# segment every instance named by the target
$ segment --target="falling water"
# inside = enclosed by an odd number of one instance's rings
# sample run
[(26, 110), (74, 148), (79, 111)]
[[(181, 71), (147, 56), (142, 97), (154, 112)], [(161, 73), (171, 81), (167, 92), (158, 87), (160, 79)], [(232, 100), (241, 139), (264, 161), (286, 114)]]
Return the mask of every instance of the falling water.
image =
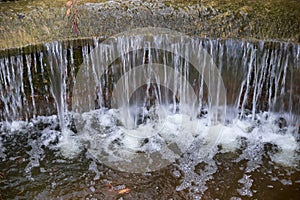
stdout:
[[(202, 45), (212, 57), (221, 72), (227, 92), (228, 100), (228, 106), (232, 105), (241, 110), (241, 116), (249, 109), (253, 115), (261, 111), (287, 112), (292, 114), (299, 115), (300, 111), (297, 103), (299, 99), (297, 82), (298, 80), (297, 76), (299, 72), (299, 45), (295, 44), (265, 41), (255, 42), (240, 41), (234, 40), (209, 40), (205, 39), (200, 41)], [(74, 64), (74, 58), (70, 57), (74, 48), (65, 49), (62, 44), (58, 42), (50, 43), (45, 45), (47, 50), (44, 52), (39, 52), (23, 55), (14, 55), (1, 58), (1, 118), (5, 121), (10, 120), (23, 119), (27, 120), (36, 114), (40, 115), (50, 113), (49, 109), (37, 108), (36, 99), (43, 97), (52, 105), (51, 99), (54, 98), (56, 106), (60, 117), (67, 109), (67, 99), (71, 89), (69, 81), (74, 81)], [(136, 57), (140, 59), (130, 60), (130, 54), (126, 55), (122, 55), (123, 62), (137, 62), (135, 63), (124, 63), (123, 67), (128, 66), (138, 66), (142, 64), (142, 59), (153, 59), (153, 61), (146, 61), (155, 63), (159, 58), (163, 62), (173, 64), (177, 66), (190, 64), (177, 57), (170, 61), (171, 57), (170, 53), (165, 53), (161, 50), (154, 51), (159, 45), (158, 45), (134, 53)], [(98, 82), (99, 86), (99, 93), (98, 106), (111, 107), (110, 96), (112, 91), (103, 91), (102, 83)], [(82, 47), (81, 57), (85, 58), (85, 62), (99, 62), (100, 57), (88, 58), (90, 51), (94, 50), (98, 42), (95, 39), (95, 44)], [(205, 93), (205, 83), (200, 77), (197, 83), (200, 105), (206, 101), (199, 97)], [(111, 73), (116, 68), (118, 75), (129, 69), (117, 67), (118, 63), (112, 63), (112, 65), (107, 73)], [(177, 97), (175, 93), (173, 96), (167, 95), (163, 95), (162, 102), (175, 102)], [(88, 107), (83, 109), (91, 109), (95, 108), (95, 101), (94, 97), (89, 97)], [(191, 66), (181, 73), (190, 73)], [(107, 74), (103, 74), (104, 78), (110, 78)], [(235, 76), (234, 81), (230, 75)], [(155, 77), (157, 82), (159, 77)], [(183, 94), (184, 90), (179, 92)], [(92, 70), (100, 70), (96, 68)], [(187, 89), (183, 87), (182, 90)]]
[[(219, 197), (222, 189), (214, 190), (216, 184), (222, 185), (222, 173), (229, 174), (227, 178), (232, 180), (232, 193), (223, 196), (235, 199), (246, 197), (262, 197), (256, 183), (261, 173), (266, 175), (267, 188), (276, 187), (277, 181), (286, 188), (299, 183), (299, 178), (288, 178), (299, 170), (299, 136), (298, 132), (300, 109), (299, 105), (300, 99), (300, 45), (274, 41), (252, 41), (205, 39), (193, 39), (191, 43), (186, 43), (184, 36), (180, 42), (171, 37), (163, 35), (154, 35), (149, 38), (137, 35), (133, 37), (120, 37), (103, 42), (93, 38), (93, 43), (80, 46), (68, 46), (61, 42), (45, 43), (43, 50), (30, 53), (9, 55), (0, 58), (0, 92), (1, 126), (0, 149), (1, 168), (7, 168), (6, 163), (13, 168), (17, 162), (26, 163), (22, 170), (17, 172), (21, 175), (25, 175), (29, 181), (43, 181), (45, 177), (38, 177), (36, 169), (42, 174), (50, 173), (64, 165), (75, 165), (74, 169), (85, 178), (89, 192), (97, 196), (98, 190), (109, 196), (95, 183), (106, 184), (115, 176), (125, 183), (120, 188), (130, 185), (128, 181), (145, 180), (161, 176), (174, 181), (170, 183), (162, 182), (174, 188), (174, 195), (197, 198), (206, 197)], [(145, 172), (141, 175), (133, 175), (129, 178), (114, 170), (128, 171), (134, 164), (126, 166), (126, 162), (136, 156), (136, 152), (151, 152), (143, 155), (151, 155), (159, 149), (169, 158), (160, 157), (164, 168), (155, 171), (153, 165), (145, 166), (139, 163)], [(57, 184), (70, 176), (69, 172), (63, 171), (62, 177), (51, 178), (51, 187), (46, 186), (37, 194), (27, 194), (31, 196), (50, 197), (59, 193)], [(222, 91), (222, 82), (217, 77), (218, 72), (209, 70), (214, 63), (219, 69), (226, 91), (226, 99)], [(17, 150), (17, 155), (13, 155), (12, 141), (18, 142), (23, 145), (14, 144), (18, 149), (27, 148), (25, 156)], [(171, 152), (165, 150), (163, 145), (166, 141), (177, 146), (171, 148)], [(194, 66), (195, 54), (203, 67)], [(217, 128), (221, 127), (221, 135), (212, 135)], [(120, 168), (108, 163), (115, 162), (124, 166)], [(83, 179), (74, 175), (74, 179), (80, 183)], [(149, 196), (155, 198), (154, 193), (149, 188)], [(205, 50), (203, 55), (196, 54), (200, 49)], [(12, 189), (8, 184), (0, 188)], [(52, 151), (56, 155), (47, 155)], [(112, 168), (107, 170), (106, 165)]]
[(57, 109), (57, 112), (60, 120), (60, 124), (61, 128), (65, 128), (64, 116), (66, 112), (66, 93), (67, 69), (67, 62), (68, 64), (67, 55), (67, 50), (62, 49), (62, 44), (57, 42), (55, 42), (51, 44), (46, 44), (49, 63), (50, 68), (50, 72), (49, 76), (51, 85), (50, 89), (51, 93), (54, 98)]

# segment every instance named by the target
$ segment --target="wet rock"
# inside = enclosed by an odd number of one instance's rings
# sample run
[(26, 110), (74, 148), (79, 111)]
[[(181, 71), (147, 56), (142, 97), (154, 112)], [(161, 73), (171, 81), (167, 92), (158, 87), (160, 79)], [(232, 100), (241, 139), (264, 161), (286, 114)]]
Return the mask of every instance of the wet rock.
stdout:
[(285, 118), (281, 117), (280, 117), (275, 120), (275, 124), (281, 129), (288, 127), (287, 126), (287, 122)]
[(264, 143), (264, 151), (270, 154), (274, 154), (279, 152), (280, 151), (280, 147), (279, 149), (278, 145), (270, 143), (266, 143), (265, 145)]
[(207, 115), (208, 113), (208, 111), (203, 109), (201, 109), (200, 113), (197, 114), (197, 118), (201, 118)]

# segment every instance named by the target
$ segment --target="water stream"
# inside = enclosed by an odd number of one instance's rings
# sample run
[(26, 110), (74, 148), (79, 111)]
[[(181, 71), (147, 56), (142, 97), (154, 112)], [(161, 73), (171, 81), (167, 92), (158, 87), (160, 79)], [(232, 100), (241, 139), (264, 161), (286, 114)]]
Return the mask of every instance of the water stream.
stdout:
[(61, 41), (44, 44), (43, 50), (26, 54), (21, 53), (0, 57), (0, 119), (0, 186), (2, 198), (7, 199), (143, 199), (295, 199), (300, 195), (299, 151), (300, 97), (300, 45), (274, 41), (245, 41), (230, 39), (225, 40), (192, 38), (176, 33), (171, 33), (161, 29), (148, 33), (149, 29), (117, 35), (103, 42), (93, 37), (93, 42), (81, 46), (67, 45)]

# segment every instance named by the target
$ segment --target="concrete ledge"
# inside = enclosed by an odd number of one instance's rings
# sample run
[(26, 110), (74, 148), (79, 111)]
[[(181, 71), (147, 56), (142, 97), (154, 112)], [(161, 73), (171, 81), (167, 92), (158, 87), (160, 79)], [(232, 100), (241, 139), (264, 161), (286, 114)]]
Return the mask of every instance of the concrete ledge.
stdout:
[(64, 6), (67, 0), (43, 1), (34, 0), (28, 1), (21, 0), (10, 2), (0, 2), (0, 50), (23, 47), (30, 45), (35, 45), (56, 40), (63, 40), (96, 37), (105, 38), (117, 33), (135, 28), (151, 26), (168, 28), (188, 34), (201, 37), (220, 38), (242, 38), (248, 40), (254, 39), (263, 40), (268, 40), (289, 41), (295, 43), (300, 43), (300, 3), (296, 0), (275, 0), (237, 1), (221, 0), (217, 1), (205, 0), (159, 0), (113, 0), (109, 1), (101, 0), (83, 0), (79, 1), (78, 10), (78, 20), (79, 34), (77, 35), (72, 29), (71, 20), (66, 14), (67, 8)]

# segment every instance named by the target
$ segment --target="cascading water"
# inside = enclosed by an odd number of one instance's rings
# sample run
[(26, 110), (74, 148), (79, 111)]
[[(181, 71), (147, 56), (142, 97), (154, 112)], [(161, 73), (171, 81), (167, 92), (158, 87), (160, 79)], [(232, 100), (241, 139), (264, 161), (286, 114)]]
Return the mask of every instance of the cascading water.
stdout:
[[(271, 199), (285, 197), (296, 198), (299, 193), (299, 135), (298, 131), (300, 110), (299, 101), (300, 46), (296, 44), (267, 41), (257, 41), (251, 42), (235, 40), (190, 39), (180, 34), (168, 34), (159, 31), (150, 34), (146, 32), (121, 34), (103, 42), (94, 39), (93, 44), (78, 47), (67, 46), (60, 42), (45, 44), (45, 50), (23, 55), (19, 54), (0, 58), (0, 104), (2, 121), (0, 125), (0, 165), (3, 176), (0, 186), (3, 198), (35, 198), (39, 199), (60, 197), (64, 199), (79, 198), (94, 198), (98, 199), (126, 197), (135, 199), (146, 198), (156, 199), (179, 198), (210, 199), (214, 198), (229, 199), (240, 199), (245, 197)], [(128, 194), (119, 192), (127, 188), (131, 190)], [(226, 94), (223, 93), (222, 83), (226, 89)], [(217, 70), (212, 70), (213, 66), (217, 66)]]

